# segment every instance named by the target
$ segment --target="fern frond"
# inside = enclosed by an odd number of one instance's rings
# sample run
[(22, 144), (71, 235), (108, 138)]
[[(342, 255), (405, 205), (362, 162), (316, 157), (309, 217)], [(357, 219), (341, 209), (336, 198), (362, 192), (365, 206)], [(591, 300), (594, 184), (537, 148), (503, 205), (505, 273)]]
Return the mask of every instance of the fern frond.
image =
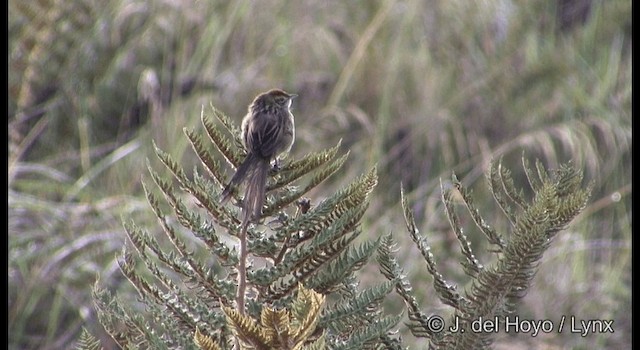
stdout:
[(286, 344), (292, 342), (291, 337), (295, 335), (287, 309), (272, 309), (267, 307), (262, 309), (260, 317), (260, 325), (264, 330), (266, 337), (269, 341), (270, 345), (279, 343)]
[(486, 176), (488, 183), (488, 187), (494, 198), (494, 199), (511, 224), (513, 225), (516, 221), (516, 216), (515, 212), (508, 202), (501, 180), (500, 170), (498, 164), (500, 163), (491, 162), (488, 172)]
[(502, 165), (500, 160), (498, 164), (498, 170), (501, 182), (504, 188), (504, 192), (510, 200), (512, 202), (518, 205), (519, 209), (522, 210), (526, 207), (526, 202), (522, 190), (516, 190), (513, 179), (511, 176), (511, 171)]
[[(175, 249), (166, 252), (147, 234), (143, 234), (142, 237), (146, 237), (144, 247), (134, 243), (139, 252), (144, 250), (145, 247), (150, 248), (156, 257), (162, 262), (188, 280), (196, 282), (203, 287), (206, 292), (203, 296), (208, 300), (212, 300), (216, 302), (219, 300), (228, 300), (229, 287), (228, 283), (218, 283), (222, 280), (203, 267), (194, 257), (194, 253), (188, 250), (186, 244), (176, 233), (174, 228), (168, 223), (167, 219), (160, 209), (156, 198), (147, 188), (143, 181), (143, 188), (150, 204), (164, 231)], [(218, 256), (222, 262), (231, 263), (237, 262), (237, 256), (228, 256), (230, 249), (223, 244), (214, 244), (214, 252), (220, 252)], [(178, 202), (172, 203), (177, 212), (178, 217), (185, 216), (180, 212), (181, 204)], [(131, 236), (135, 237), (140, 235), (138, 230), (127, 230), (127, 232), (131, 231)], [(178, 257), (173, 256), (174, 251), (181, 255)], [(168, 197), (176, 198), (170, 194)]]
[[(136, 261), (130, 251), (123, 249), (123, 258), (118, 260), (118, 264), (122, 272), (137, 290), (141, 298), (164, 306), (172, 317), (181, 324), (187, 327), (195, 327), (196, 321), (190, 313), (187, 306), (170, 293), (164, 293), (156, 286), (145, 280), (136, 270)], [(163, 284), (165, 288), (172, 291), (176, 291), (177, 289), (173, 282), (149, 260), (144, 260), (145, 264)]]
[(80, 335), (77, 342), (76, 347), (77, 350), (101, 350), (102, 348), (99, 340), (90, 333), (87, 329), (83, 327)]
[[(313, 271), (336, 254), (354, 239), (355, 235), (347, 239), (339, 238), (353, 230), (366, 209), (366, 202), (355, 202), (344, 196), (348, 194), (359, 193), (347, 191), (340, 195), (322, 202), (319, 206), (295, 219), (282, 228), (272, 237), (258, 242), (261, 248), (260, 252), (274, 251), (276, 242), (288, 241), (290, 246), (294, 247), (313, 236), (314, 242), (307, 246), (301, 246), (290, 252), (286, 261), (279, 264), (273, 269), (260, 271), (255, 274), (255, 282), (261, 285), (269, 285), (278, 278), (284, 277), (284, 271), (296, 270), (295, 274), (304, 275)], [(290, 281), (286, 290), (291, 291), (297, 281)], [(363, 190), (366, 194), (370, 189), (366, 182)], [(310, 261), (315, 263), (308, 265), (304, 261)], [(345, 210), (350, 204), (353, 209)], [(296, 232), (302, 232), (302, 235), (297, 235)], [(366, 199), (366, 195), (358, 198)], [(308, 266), (316, 266), (309, 270)], [(324, 249), (329, 246), (329, 250)]]
[(291, 306), (291, 313), (295, 321), (295, 326), (293, 331), (295, 343), (294, 348), (301, 346), (314, 332), (321, 312), (325, 302), (325, 296), (322, 294), (317, 292), (310, 288), (305, 288), (301, 283), (298, 287), (298, 294), (296, 299)]
[(259, 324), (250, 317), (239, 313), (239, 312), (232, 308), (223, 306), (222, 310), (224, 311), (229, 323), (238, 337), (244, 342), (259, 348), (266, 348), (268, 349), (273, 337), (268, 334), (265, 329), (261, 328)]
[(317, 271), (314, 276), (314, 281), (309, 281), (310, 286), (322, 293), (327, 294), (334, 291), (347, 276), (358, 270), (367, 262), (369, 258), (378, 247), (380, 240), (374, 242), (368, 241), (354, 247), (349, 246), (325, 267)]
[(362, 211), (356, 209), (347, 213), (333, 225), (313, 238), (309, 245), (298, 247), (287, 254), (285, 260), (275, 270), (280, 272), (278, 277), (285, 277), (285, 274), (292, 275), (293, 279), (286, 282), (278, 282), (272, 283), (265, 296), (269, 299), (282, 297), (290, 292), (294, 288), (297, 283), (302, 281), (316, 271), (323, 265), (335, 258), (343, 249), (356, 238), (357, 234), (344, 235), (352, 230), (353, 215), (361, 216)]
[(549, 176), (547, 172), (547, 171), (542, 163), (539, 159), (536, 159), (535, 163), (535, 167), (538, 178), (543, 185), (550, 182)]
[[(216, 148), (223, 156), (227, 162), (237, 169), (246, 155), (246, 151), (239, 149), (239, 137), (236, 141), (236, 146), (233, 146), (232, 141), (225, 136), (222, 131), (218, 129), (214, 123), (209, 117), (202, 113), (201, 118), (202, 123), (209, 138)], [(214, 113), (216, 117), (220, 118), (221, 114), (214, 108)], [(239, 135), (238, 133), (233, 135)]]
[(91, 293), (93, 298), (99, 320), (107, 332), (114, 340), (119, 345), (123, 348), (144, 348), (153, 347), (159, 349), (169, 349), (148, 325), (140, 314), (126, 310), (121, 306), (121, 302), (107, 291), (99, 286), (97, 280)]
[[(432, 338), (438, 335), (429, 324), (428, 316), (421, 312), (415, 297), (412, 292), (413, 288), (399, 264), (397, 260), (393, 255), (396, 250), (391, 234), (381, 237), (381, 243), (378, 249), (377, 260), (380, 266), (380, 270), (387, 279), (391, 281), (395, 281), (395, 290), (401, 296), (408, 308), (408, 316), (411, 322), (407, 325), (414, 336)], [(409, 210), (405, 215), (408, 227), (414, 227), (413, 215)]]
[(341, 344), (337, 344), (333, 349), (352, 349), (352, 350), (368, 348), (375, 340), (384, 335), (400, 321), (402, 315), (395, 316), (389, 316), (376, 319), (375, 322), (371, 322), (357, 329), (352, 333), (347, 341)]
[(410, 208), (402, 190), (401, 194), (402, 198), (401, 200), (405, 215), (405, 221), (409, 221), (407, 223), (408, 233), (420, 251), (427, 265), (427, 270), (433, 278), (434, 287), (439, 297), (442, 302), (457, 309), (463, 300), (457, 291), (457, 287), (448, 283), (438, 271), (436, 263), (430, 247), (426, 241), (426, 237), (420, 236), (420, 235), (409, 208)]
[(196, 331), (194, 335), (194, 342), (200, 349), (205, 350), (222, 350), (222, 348), (218, 346), (218, 345), (213, 338), (207, 335), (202, 334), (199, 329), (200, 328), (196, 328)]
[(301, 349), (315, 331), (318, 320), (319, 314), (323, 307), (325, 298), (323, 295), (298, 284), (298, 294), (296, 299), (291, 305), (292, 311), (284, 309), (274, 309), (267, 307), (262, 309), (259, 323), (248, 316), (241, 314), (233, 309), (225, 307), (223, 309), (229, 321), (233, 326), (238, 337), (248, 346), (253, 348), (276, 349)]
[(291, 183), (307, 174), (312, 172), (331, 161), (334, 165), (330, 168), (340, 168), (348, 156), (348, 152), (336, 160), (334, 160), (340, 146), (340, 141), (336, 146), (319, 152), (312, 152), (299, 159), (286, 164), (277, 171), (276, 181), (267, 185), (267, 192), (284, 186)]
[(524, 152), (523, 155), (521, 159), (524, 172), (526, 176), (529, 185), (535, 194), (539, 191), (542, 186), (542, 184), (537, 176), (533, 171), (532, 167), (530, 166), (529, 161), (524, 155)]
[[(166, 199), (174, 210), (179, 223), (184, 227), (191, 230), (194, 235), (202, 240), (217, 256), (223, 264), (232, 264), (236, 262), (237, 257), (230, 255), (230, 249), (224, 244), (220, 240), (214, 229), (213, 223), (202, 220), (200, 216), (194, 211), (186, 207), (182, 200), (178, 199), (174, 192), (173, 187), (167, 182), (162, 180), (157, 173), (149, 169), (152, 178), (158, 187), (160, 188)], [(180, 251), (184, 251), (186, 248), (183, 243), (177, 242), (178, 239), (173, 230), (169, 228), (167, 223), (159, 207), (159, 203), (155, 196), (149, 191), (143, 180), (143, 188), (151, 207), (158, 218), (163, 224), (165, 231), (176, 247)], [(196, 197), (208, 197), (204, 191), (197, 191)], [(222, 217), (227, 217), (219, 212)], [(224, 220), (218, 220), (223, 222), (228, 223)], [(213, 208), (219, 208), (218, 205)]]
[[(342, 189), (332, 196), (320, 202), (317, 206), (298, 218), (293, 220), (286, 226), (277, 232), (275, 239), (281, 241), (288, 237), (292, 238), (292, 245), (305, 240), (328, 228), (348, 211), (361, 206), (366, 202), (367, 198), (377, 183), (377, 177), (375, 171), (375, 167), (366, 174), (357, 179), (347, 187)], [(295, 234), (302, 231), (303, 235), (299, 237)]]
[[(538, 179), (533, 181), (540, 184), (531, 203), (519, 202), (525, 208), (517, 217), (513, 228), (513, 232), (501, 256), (492, 266), (481, 271), (472, 282), (465, 294), (467, 301), (464, 311), (456, 314), (465, 324), (481, 317), (485, 318), (509, 313), (509, 300), (522, 298), (528, 289), (537, 269), (542, 256), (551, 243), (553, 236), (583, 209), (589, 196), (589, 190), (581, 189), (582, 178), (579, 171), (569, 165), (563, 166), (552, 176), (548, 175), (539, 162), (537, 162), (537, 171)], [(490, 333), (473, 334), (469, 332), (455, 337), (457, 346), (487, 347), (493, 341)], [(499, 182), (506, 187), (510, 186), (508, 178), (501, 176)], [(503, 175), (508, 173), (504, 171), (498, 171)], [(513, 201), (514, 196), (509, 195)]]
[(397, 282), (392, 280), (364, 290), (358, 294), (355, 298), (345, 298), (338, 303), (326, 309), (318, 324), (325, 328), (342, 330), (352, 326), (354, 323), (358, 323), (360, 318), (373, 309), (375, 309), (393, 289)]
[(504, 248), (506, 243), (500, 234), (498, 233), (486, 223), (473, 203), (473, 199), (469, 190), (459, 182), (457, 178), (452, 181), (452, 185), (457, 189), (461, 196), (464, 204), (473, 220), (475, 224), (485, 236), (490, 244), (497, 246), (497, 252), (501, 252)]
[(301, 347), (300, 350), (326, 350), (327, 346), (325, 338), (326, 338), (324, 332), (322, 335), (315, 340)]
[(208, 174), (217, 181), (218, 185), (223, 186), (225, 185), (226, 177), (223, 172), (221, 163), (217, 160), (213, 158), (212, 154), (205, 147), (201, 136), (190, 129), (184, 128), (183, 130), (185, 134), (190, 142), (192, 148), (206, 169)]
[[(226, 228), (231, 228), (239, 224), (240, 220), (232, 215), (227, 208), (223, 206), (211, 196), (211, 187), (207, 188), (202, 185), (202, 180), (200, 183), (201, 186), (197, 186), (195, 183), (188, 179), (184, 171), (167, 153), (156, 147), (155, 150), (156, 154), (161, 161), (173, 174), (180, 184), (182, 188), (197, 199), (199, 204), (208, 211), (218, 224)], [(169, 182), (164, 180), (148, 165), (149, 171), (154, 181), (172, 203), (176, 201), (173, 188)]]
[(224, 127), (231, 135), (234, 135), (234, 142), (238, 147), (242, 147), (242, 141), (240, 137), (241, 131), (239, 127), (237, 127), (236, 123), (224, 113), (211, 104), (212, 112), (215, 117)]
[[(454, 203), (452, 199), (452, 190), (446, 190), (441, 182), (442, 199), (445, 207), (445, 213), (460, 245), (461, 252), (466, 260), (462, 260), (461, 264), (465, 273), (471, 277), (474, 277), (484, 268), (476, 258), (473, 252), (470, 244), (465, 234), (464, 233), (457, 215), (454, 208)], [(458, 187), (462, 187), (461, 186), (454, 173), (452, 176), (452, 182), (457, 183)]]
[[(304, 187), (293, 190), (286, 194), (279, 197), (272, 201), (268, 201), (267, 205), (263, 212), (265, 216), (272, 215), (276, 212), (300, 199), (304, 195), (317, 186), (342, 167), (347, 158), (346, 154), (326, 166), (322, 169), (315, 172), (311, 179), (307, 183)], [(296, 179), (298, 175), (297, 173), (292, 173), (292, 176), (282, 179), (282, 183), (286, 183), (290, 180), (292, 181)]]

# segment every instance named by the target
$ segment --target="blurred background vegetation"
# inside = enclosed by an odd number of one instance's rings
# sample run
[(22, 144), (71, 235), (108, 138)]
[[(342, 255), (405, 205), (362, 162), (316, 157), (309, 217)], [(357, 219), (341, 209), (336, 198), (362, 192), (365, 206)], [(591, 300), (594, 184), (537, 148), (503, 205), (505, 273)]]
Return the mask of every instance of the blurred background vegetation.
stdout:
[[(8, 317), (10, 349), (55, 349), (72, 347), (83, 327), (103, 339), (105, 348), (112, 347), (97, 323), (90, 292), (98, 276), (102, 285), (135, 301), (135, 295), (118, 270), (114, 259), (124, 244), (123, 219), (154, 227), (153, 215), (143, 198), (140, 181), (146, 174), (146, 159), (155, 164), (151, 140), (180, 160), (187, 171), (197, 164), (182, 132), (182, 127), (200, 128), (199, 117), (212, 104), (239, 122), (254, 95), (275, 86), (300, 95), (293, 104), (298, 132), (293, 157), (336, 144), (340, 138), (351, 156), (342, 171), (311, 196), (315, 203), (377, 163), (380, 181), (363, 226), (370, 238), (392, 232), (404, 267), (426, 312), (445, 316), (449, 310), (436, 299), (419, 252), (408, 239), (398, 201), (401, 184), (408, 194), (422, 232), (427, 237), (444, 276), (463, 287), (466, 281), (458, 262), (461, 258), (455, 237), (448, 227), (440, 201), (441, 181), (445, 186), (453, 171), (474, 192), (475, 202), (493, 227), (507, 234), (509, 225), (486, 190), (484, 175), (489, 159), (502, 157), (521, 187), (525, 186), (520, 158), (539, 159), (550, 169), (571, 160), (594, 185), (592, 200), (581, 216), (559, 235), (543, 259), (531, 290), (517, 309), (520, 318), (558, 322), (562, 314), (586, 320), (612, 319), (615, 333), (582, 336), (566, 331), (539, 335), (500, 333), (495, 348), (578, 349), (631, 348), (631, 0), (485, 1), (447, 0), (276, 1), (241, 1), (10, 0), (9, 7)], [(479, 253), (486, 242), (467, 217), (467, 233)], [(360, 276), (363, 282), (383, 279), (372, 260)], [(400, 326), (405, 344), (418, 349), (421, 344)], [(399, 312), (400, 299), (389, 301), (389, 312)], [(488, 253), (478, 257), (486, 264), (496, 257)]]

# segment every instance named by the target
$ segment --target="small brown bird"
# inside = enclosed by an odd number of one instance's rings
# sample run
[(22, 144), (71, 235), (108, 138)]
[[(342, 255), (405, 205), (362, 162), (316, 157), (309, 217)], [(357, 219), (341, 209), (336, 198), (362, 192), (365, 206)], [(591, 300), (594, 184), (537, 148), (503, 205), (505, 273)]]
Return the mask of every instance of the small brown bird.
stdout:
[(246, 157), (222, 193), (222, 203), (227, 202), (233, 191), (245, 181), (247, 182), (245, 194), (243, 201), (244, 223), (259, 219), (262, 213), (262, 208), (265, 198), (265, 189), (270, 162), (283, 153), (289, 152), (294, 142), (295, 134), (294, 117), (290, 110), (292, 99), (297, 96), (278, 89), (273, 89), (257, 96), (248, 108), (248, 112), (242, 122), (242, 139), (244, 146), (248, 153)]

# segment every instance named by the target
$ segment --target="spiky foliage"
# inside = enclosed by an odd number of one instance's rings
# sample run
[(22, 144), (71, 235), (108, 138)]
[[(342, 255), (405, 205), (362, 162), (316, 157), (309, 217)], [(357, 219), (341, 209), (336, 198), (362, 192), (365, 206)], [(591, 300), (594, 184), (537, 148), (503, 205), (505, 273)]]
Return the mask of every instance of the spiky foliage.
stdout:
[(76, 347), (77, 350), (98, 350), (102, 349), (101, 345), (99, 340), (93, 336), (90, 332), (83, 328), (82, 332), (78, 340)]
[[(453, 175), (450, 187), (442, 186), (445, 211), (452, 229), (458, 240), (463, 258), (461, 263), (464, 273), (470, 277), (470, 282), (462, 292), (440, 274), (426, 237), (420, 236), (406, 198), (403, 192), (402, 201), (408, 232), (426, 262), (428, 273), (432, 276), (434, 289), (441, 301), (454, 309), (448, 325), (459, 324), (464, 331), (454, 333), (442, 327), (444, 319), (436, 316), (431, 317), (422, 312), (412, 292), (412, 287), (394, 255), (394, 243), (390, 235), (383, 238), (378, 257), (382, 272), (389, 279), (396, 280), (395, 289), (408, 306), (409, 327), (413, 335), (429, 339), (432, 347), (440, 349), (482, 349), (491, 347), (493, 333), (480, 333), (471, 331), (470, 324), (476, 320), (498, 317), (502, 320), (513, 311), (514, 302), (526, 294), (541, 259), (556, 234), (584, 209), (591, 191), (591, 185), (584, 189), (582, 173), (569, 165), (563, 165), (550, 176), (538, 161), (534, 172), (524, 160), (524, 166), (534, 197), (528, 202), (522, 191), (516, 189), (509, 171), (502, 166), (501, 162), (492, 162), (487, 177), (490, 190), (499, 206), (511, 222), (511, 232), (507, 234), (497, 232), (487, 224), (473, 204), (469, 191)], [(454, 208), (453, 196), (457, 193), (468, 210), (474, 223), (486, 237), (494, 252), (498, 254), (497, 260), (486, 266), (480, 263), (475, 255)]]
[(291, 313), (285, 309), (277, 309), (266, 307), (262, 309), (259, 322), (229, 307), (223, 307), (228, 323), (232, 325), (237, 336), (245, 347), (249, 349), (305, 349), (316, 348), (324, 344), (324, 337), (316, 337), (306, 346), (302, 345), (311, 340), (316, 328), (320, 313), (324, 303), (325, 297), (299, 284), (297, 298), (291, 305)]
[[(298, 160), (289, 160), (270, 173), (263, 215), (257, 223), (250, 224), (247, 230), (248, 249), (246, 311), (237, 309), (236, 298), (239, 255), (236, 246), (242, 224), (241, 199), (239, 195), (226, 206), (221, 205), (219, 196), (228, 179), (221, 162), (214, 157), (210, 145), (199, 132), (185, 129), (185, 133), (207, 174), (203, 176), (196, 168), (190, 177), (171, 156), (154, 145), (159, 159), (176, 181), (167, 180), (149, 164), (150, 178), (165, 199), (165, 205), (143, 179), (147, 199), (165, 235), (156, 235), (130, 221), (124, 224), (130, 243), (125, 246), (118, 262), (122, 271), (136, 289), (149, 317), (144, 316), (96, 285), (94, 296), (101, 323), (122, 347), (228, 349), (247, 346), (262, 349), (318, 349), (326, 347), (341, 349), (398, 348), (398, 340), (392, 337), (390, 330), (400, 319), (401, 315), (385, 316), (382, 311), (382, 301), (392, 290), (394, 284), (389, 282), (359, 291), (355, 272), (363, 266), (380, 245), (380, 240), (353, 243), (361, 232), (359, 223), (369, 203), (369, 197), (377, 182), (375, 167), (343, 189), (314, 205), (304, 196), (341, 167), (348, 155), (338, 156), (339, 144), (323, 151), (310, 153)], [(209, 142), (234, 167), (238, 166), (246, 153), (239, 141), (239, 128), (225, 115), (213, 107), (210, 114), (202, 113), (202, 123)], [(323, 308), (325, 296), (331, 296), (332, 301)]]

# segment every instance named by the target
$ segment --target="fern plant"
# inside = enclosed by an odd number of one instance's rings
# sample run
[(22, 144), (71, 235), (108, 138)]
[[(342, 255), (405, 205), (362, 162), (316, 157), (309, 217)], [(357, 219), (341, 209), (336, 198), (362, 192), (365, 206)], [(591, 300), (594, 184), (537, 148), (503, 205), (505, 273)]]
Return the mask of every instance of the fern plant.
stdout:
[(246, 236), (249, 256), (246, 272), (246, 310), (237, 310), (236, 295), (239, 260), (237, 246), (242, 222), (241, 198), (237, 197), (225, 206), (220, 204), (219, 196), (228, 179), (222, 162), (213, 155), (213, 148), (233, 167), (237, 167), (246, 154), (239, 139), (239, 129), (229, 117), (212, 107), (212, 112), (201, 115), (207, 139), (194, 130), (184, 130), (206, 173), (196, 168), (191, 178), (171, 156), (156, 146), (155, 153), (174, 179), (167, 180), (149, 165), (150, 177), (168, 205), (171, 214), (166, 214), (161, 200), (144, 180), (143, 185), (149, 203), (165, 235), (157, 236), (131, 222), (123, 224), (131, 244), (125, 246), (118, 265), (136, 289), (146, 312), (141, 312), (96, 284), (94, 295), (100, 322), (122, 348), (185, 348), (223, 349), (242, 348), (277, 349), (356, 349), (399, 348), (399, 340), (394, 338), (390, 330), (399, 322), (401, 315), (384, 315), (381, 303), (394, 287), (393, 280), (360, 290), (355, 274), (379, 248), (381, 239), (354, 244), (361, 231), (359, 223), (368, 205), (370, 194), (377, 182), (375, 167), (348, 186), (317, 204), (303, 196), (343, 166), (348, 154), (338, 156), (339, 145), (320, 152), (313, 152), (297, 160), (290, 160), (270, 173), (263, 215), (258, 223), (249, 225)]
[[(396, 290), (408, 306), (409, 328), (414, 336), (428, 339), (430, 348), (443, 349), (483, 349), (491, 347), (493, 332), (474, 332), (470, 325), (477, 320), (498, 320), (502, 323), (513, 310), (514, 303), (525, 295), (536, 272), (539, 262), (556, 234), (584, 209), (593, 186), (582, 187), (583, 174), (569, 165), (563, 165), (550, 176), (538, 161), (534, 172), (523, 157), (525, 173), (534, 193), (533, 200), (527, 201), (522, 190), (517, 190), (509, 171), (499, 162), (493, 162), (487, 175), (490, 192), (510, 222), (512, 230), (509, 235), (501, 234), (489, 226), (475, 207), (469, 192), (453, 175), (452, 186), (441, 186), (445, 211), (464, 257), (461, 263), (463, 271), (470, 279), (468, 286), (462, 291), (447, 281), (439, 271), (426, 238), (419, 234), (406, 197), (402, 192), (402, 202), (408, 233), (420, 251), (440, 300), (454, 309), (449, 320), (435, 315), (430, 316), (422, 312), (412, 292), (412, 287), (394, 255), (394, 242), (390, 235), (384, 237), (379, 249), (378, 259), (383, 274), (391, 281), (396, 281)], [(474, 223), (484, 235), (498, 256), (497, 260), (485, 266), (477, 258), (455, 212), (453, 196), (455, 192), (459, 194)]]

